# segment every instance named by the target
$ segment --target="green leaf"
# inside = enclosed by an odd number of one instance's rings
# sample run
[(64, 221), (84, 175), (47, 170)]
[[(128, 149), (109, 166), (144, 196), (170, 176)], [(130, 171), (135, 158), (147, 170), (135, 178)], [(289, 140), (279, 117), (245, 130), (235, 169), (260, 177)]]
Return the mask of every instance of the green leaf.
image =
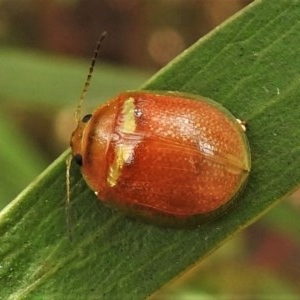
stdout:
[(0, 264), (1, 296), (6, 299), (38, 299), (42, 298), (61, 299), (143, 299), (189, 267), (215, 250), (230, 237), (256, 220), (300, 183), (300, 111), (299, 107), (300, 79), (299, 73), (300, 67), (300, 8), (299, 1), (257, 1), (202, 39), (172, 62), (142, 87), (157, 90), (176, 90), (198, 94), (211, 98), (221, 103), (239, 118), (247, 121), (249, 142), (252, 150), (253, 163), (249, 183), (235, 207), (222, 218), (193, 230), (177, 230), (158, 227), (128, 218), (103, 206), (86, 186), (76, 166), (71, 168), (72, 203), (70, 212), (73, 242), (68, 240), (64, 207), (65, 195), (65, 153), (0, 214)]

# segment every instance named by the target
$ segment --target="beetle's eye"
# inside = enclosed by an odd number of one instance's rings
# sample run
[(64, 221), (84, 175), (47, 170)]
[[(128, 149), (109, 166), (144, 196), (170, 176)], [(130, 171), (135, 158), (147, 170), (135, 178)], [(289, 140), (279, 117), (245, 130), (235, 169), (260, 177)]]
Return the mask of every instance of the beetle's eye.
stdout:
[(74, 154), (74, 159), (76, 163), (80, 166), (82, 166), (83, 162), (83, 159), (81, 154), (76, 154), (75, 156)]
[(82, 122), (85, 123), (86, 123), (91, 119), (92, 115), (93, 114), (88, 114), (86, 115), (82, 118)]

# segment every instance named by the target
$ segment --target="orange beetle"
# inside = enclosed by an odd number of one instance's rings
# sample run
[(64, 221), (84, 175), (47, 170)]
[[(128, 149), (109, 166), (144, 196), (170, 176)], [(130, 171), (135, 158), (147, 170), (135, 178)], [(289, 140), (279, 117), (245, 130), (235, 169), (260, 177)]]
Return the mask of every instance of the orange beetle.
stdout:
[(244, 185), (250, 170), (250, 152), (246, 136), (240, 122), (219, 104), (203, 97), (173, 92), (133, 91), (120, 94), (95, 110), (92, 115), (87, 115), (80, 121), (71, 138), (71, 148), (74, 159), (81, 167), (82, 173), (87, 183), (101, 201), (135, 216), (139, 216), (152, 220), (156, 223), (175, 226), (194, 225), (219, 216), (225, 211)]

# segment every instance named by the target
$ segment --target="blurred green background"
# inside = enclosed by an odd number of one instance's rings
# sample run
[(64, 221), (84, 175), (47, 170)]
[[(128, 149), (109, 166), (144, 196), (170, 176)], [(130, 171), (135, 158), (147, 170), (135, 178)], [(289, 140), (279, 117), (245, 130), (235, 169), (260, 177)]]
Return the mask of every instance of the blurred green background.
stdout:
[[(109, 34), (103, 45), (87, 98), (86, 111), (92, 110), (100, 99), (106, 99), (122, 90), (135, 89), (160, 68), (206, 33), (251, 2), (247, 0), (143, 0), (80, 0), (30, 0), (26, 1), (12, 0), (1, 0), (0, 6), (0, 162), (2, 167), (0, 174), (0, 209), (7, 204), (68, 146), (70, 134), (75, 124), (73, 114), (83, 85), (86, 78), (90, 58), (95, 47), (96, 40), (103, 30), (107, 30)], [(300, 232), (299, 217), (300, 193), (298, 192), (275, 208), (265, 217), (241, 233), (215, 253), (153, 298), (160, 299), (210, 299), (215, 296), (257, 299), (267, 297), (297, 299), (300, 294)]]

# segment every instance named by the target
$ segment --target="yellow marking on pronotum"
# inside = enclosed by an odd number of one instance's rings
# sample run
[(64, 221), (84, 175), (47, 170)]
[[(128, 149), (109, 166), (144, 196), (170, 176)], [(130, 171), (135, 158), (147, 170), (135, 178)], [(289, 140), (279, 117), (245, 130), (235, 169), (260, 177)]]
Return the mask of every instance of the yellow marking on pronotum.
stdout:
[(128, 133), (134, 133), (136, 128), (135, 113), (134, 114), (135, 108), (134, 99), (133, 97), (129, 97), (124, 103), (121, 114), (123, 118), (122, 119), (122, 123), (120, 128), (121, 130), (121, 132)]
[[(109, 169), (109, 173), (107, 179), (108, 184), (112, 187), (115, 186), (120, 175), (123, 167), (125, 163), (130, 163), (133, 159), (134, 151), (136, 144), (131, 142), (129, 144), (125, 144), (120, 141), (120, 143), (116, 145), (115, 150), (115, 158)], [(124, 103), (122, 108), (121, 115), (122, 116), (121, 121), (120, 128), (120, 132), (127, 134), (134, 134), (136, 129), (135, 113), (135, 106), (133, 97), (129, 97)]]

